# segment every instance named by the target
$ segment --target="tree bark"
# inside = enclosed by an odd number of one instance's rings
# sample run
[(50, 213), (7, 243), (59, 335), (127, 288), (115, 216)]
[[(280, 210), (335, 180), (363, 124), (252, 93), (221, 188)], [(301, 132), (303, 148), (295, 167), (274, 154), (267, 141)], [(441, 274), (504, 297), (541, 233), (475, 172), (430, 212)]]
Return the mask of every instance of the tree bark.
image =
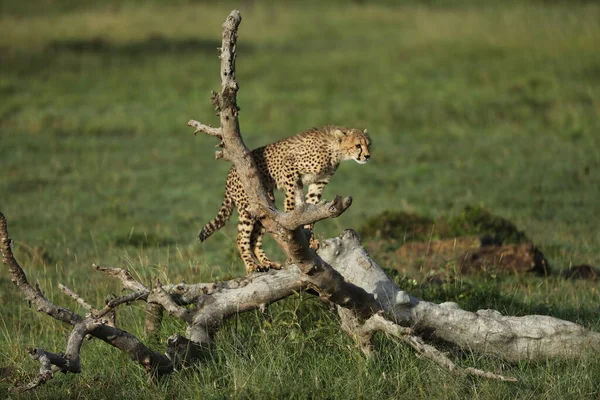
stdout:
[(534, 315), (519, 317), (504, 316), (496, 310), (480, 310), (475, 313), (463, 310), (456, 303), (450, 302), (436, 304), (408, 295), (395, 285), (363, 248), (355, 231), (346, 230), (337, 238), (330, 239), (324, 242), (319, 252), (322, 258), (329, 262), (344, 278), (371, 293), (380, 304), (387, 319), (400, 325), (413, 328), (416, 333), (443, 340), (464, 349), (487, 355), (492, 355), (510, 362), (541, 360), (552, 358), (579, 358), (584, 350), (596, 351), (600, 350), (600, 334), (588, 330), (577, 324), (548, 316)]

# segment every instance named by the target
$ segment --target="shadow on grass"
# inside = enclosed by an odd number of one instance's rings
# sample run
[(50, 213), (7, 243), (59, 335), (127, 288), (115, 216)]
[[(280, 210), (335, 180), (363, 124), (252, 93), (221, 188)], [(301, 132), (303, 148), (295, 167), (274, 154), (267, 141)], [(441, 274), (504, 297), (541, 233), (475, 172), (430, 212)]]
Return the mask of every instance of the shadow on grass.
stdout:
[(126, 247), (130, 246), (138, 248), (159, 247), (163, 247), (177, 244), (175, 240), (168, 238), (160, 237), (154, 234), (150, 233), (135, 233), (130, 235), (118, 237), (114, 240), (115, 245), (119, 247)]
[[(474, 279), (468, 279), (457, 281), (450, 280), (442, 282), (431, 282), (416, 286), (406, 285), (403, 278), (394, 270), (384, 270), (404, 289), (412, 295), (431, 302), (439, 303), (450, 301), (458, 303), (462, 309), (473, 312), (483, 309), (494, 309), (507, 316), (544, 315), (562, 319), (593, 328), (599, 324), (597, 308), (593, 302), (584, 302), (577, 305), (565, 304), (555, 300), (548, 301), (541, 303), (534, 300), (527, 301), (522, 299), (522, 294), (508, 288), (512, 284), (498, 280), (479, 281)], [(557, 286), (557, 296), (561, 295), (560, 290), (570, 290), (565, 287), (559, 289), (563, 284), (560, 278), (531, 278), (526, 279), (531, 284), (537, 286), (536, 282), (542, 282), (546, 280), (554, 281), (550, 286)], [(571, 290), (583, 290), (579, 286)], [(515, 284), (523, 285), (523, 282)]]
[[(81, 54), (85, 53), (102, 54), (135, 55), (145, 54), (174, 53), (198, 53), (217, 54), (217, 50), (221, 45), (221, 41), (217, 40), (190, 37), (186, 38), (172, 38), (157, 34), (153, 34), (142, 40), (134, 42), (124, 43), (115, 43), (103, 37), (97, 37), (85, 39), (53, 40), (46, 48), (46, 52), (52, 53), (67, 52)], [(249, 51), (249, 47), (246, 43), (243, 47), (245, 52)]]

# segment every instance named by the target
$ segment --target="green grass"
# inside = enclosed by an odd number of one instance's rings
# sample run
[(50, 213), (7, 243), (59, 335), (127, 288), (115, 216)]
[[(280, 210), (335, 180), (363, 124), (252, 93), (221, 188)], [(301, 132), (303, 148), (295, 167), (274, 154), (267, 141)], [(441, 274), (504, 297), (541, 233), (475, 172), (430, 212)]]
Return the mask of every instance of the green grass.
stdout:
[[(221, 201), (228, 163), (213, 160), (213, 138), (194, 136), (186, 124), (190, 118), (217, 125), (208, 95), (220, 87), (216, 49), (220, 43), (220, 25), (233, 6), (242, 10), (238, 64), (240, 119), (245, 141), (252, 148), (327, 122), (369, 129), (375, 143), (369, 165), (343, 164), (324, 195), (353, 195), (353, 205), (342, 217), (319, 224), (318, 235), (329, 237), (348, 227), (358, 228), (366, 218), (387, 210), (401, 210), (430, 216), (457, 215), (467, 205), (479, 205), (513, 221), (540, 247), (555, 268), (584, 263), (600, 265), (600, 73), (600, 7), (592, 2), (491, 1), (367, 2), (248, 2), (241, 4), (222, 2), (22, 2), (0, 1), (0, 209), (7, 217), (17, 256), (33, 282), (38, 282), (53, 302), (73, 306), (55, 287), (61, 281), (96, 305), (120, 286), (91, 271), (91, 263), (128, 267), (145, 279), (204, 281), (244, 274), (235, 250), (235, 222), (231, 222), (203, 245), (196, 242), (197, 231), (215, 215)], [(340, 331), (336, 318), (314, 300), (291, 299), (269, 308), (270, 318), (252, 312), (228, 323), (219, 334), (214, 358), (197, 371), (174, 374), (156, 386), (148, 384), (140, 368), (113, 349), (93, 341), (85, 344), (82, 375), (61, 376), (28, 397), (107, 398), (285, 397), (532, 398), (598, 398), (600, 361), (596, 354), (579, 361), (513, 365), (449, 350), (461, 365), (491, 369), (519, 377), (520, 383), (510, 384), (451, 376), (392, 340), (378, 336), (379, 359), (368, 362)], [(437, 287), (410, 287), (413, 294), (437, 301), (454, 300), (468, 309), (493, 308), (512, 314), (542, 313), (573, 320), (600, 332), (598, 289), (592, 283), (531, 278), (492, 279), (484, 277)], [(38, 368), (24, 353), (29, 345), (58, 351), (64, 347), (67, 329), (27, 307), (5, 273), (0, 273), (0, 366), (13, 366), (22, 382)], [(123, 328), (143, 336), (142, 305), (119, 310)], [(165, 328), (165, 336), (185, 328), (170, 320)], [(0, 383), (0, 393), (5, 393), (10, 381)], [(280, 254), (269, 241), (268, 253)]]

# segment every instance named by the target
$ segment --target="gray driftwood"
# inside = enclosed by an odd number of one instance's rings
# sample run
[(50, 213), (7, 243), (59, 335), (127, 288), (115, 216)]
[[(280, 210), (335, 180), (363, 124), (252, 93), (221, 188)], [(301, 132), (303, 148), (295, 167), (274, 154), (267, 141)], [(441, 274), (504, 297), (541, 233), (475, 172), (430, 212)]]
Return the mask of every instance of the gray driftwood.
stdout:
[(384, 311), (384, 317), (400, 325), (410, 327), (418, 334), (426, 334), (480, 354), (493, 355), (510, 362), (525, 360), (542, 360), (550, 358), (578, 358), (584, 350), (600, 350), (600, 335), (574, 323), (547, 316), (533, 315), (518, 317), (504, 316), (496, 310), (480, 310), (474, 313), (461, 309), (457, 303), (447, 302), (440, 304), (431, 303), (409, 295), (398, 288), (367, 253), (361, 244), (355, 231), (347, 230), (338, 237), (324, 242), (319, 252), (322, 258), (328, 262), (348, 281), (356, 284), (375, 296)]
[[(51, 379), (56, 372), (80, 373), (80, 350), (86, 336), (99, 339), (127, 354), (153, 376), (168, 374), (188, 364), (200, 362), (211, 347), (214, 334), (227, 318), (238, 313), (260, 308), (305, 289), (316, 292), (323, 300), (336, 304), (341, 318), (341, 328), (353, 336), (366, 354), (372, 354), (371, 336), (378, 330), (397, 337), (420, 353), (453, 372), (503, 380), (515, 379), (471, 368), (460, 369), (445, 355), (424, 340), (424, 333), (428, 338), (437, 338), (483, 355), (493, 355), (509, 361), (533, 360), (558, 357), (576, 357), (585, 349), (600, 349), (600, 335), (575, 324), (545, 316), (506, 317), (493, 310), (482, 310), (475, 313), (464, 311), (455, 303), (434, 304), (411, 296), (396, 286), (367, 254), (354, 231), (346, 230), (338, 237), (323, 242), (318, 253), (310, 248), (303, 226), (325, 219), (340, 216), (351, 204), (351, 199), (338, 197), (331, 202), (315, 205), (304, 203), (302, 193), (297, 193), (296, 209), (289, 213), (280, 213), (270, 200), (260, 182), (256, 167), (240, 135), (236, 97), (238, 86), (235, 75), (237, 29), (241, 21), (240, 13), (233, 10), (223, 25), (222, 47), (220, 51), (222, 89), (212, 97), (220, 118), (220, 128), (213, 128), (196, 121), (188, 122), (197, 131), (217, 137), (223, 150), (217, 153), (217, 158), (229, 159), (236, 167), (252, 206), (252, 212), (274, 237), (287, 256), (286, 268), (223, 282), (164, 285), (157, 281), (152, 285), (137, 281), (126, 269), (92, 266), (96, 270), (119, 280), (129, 293), (121, 297), (107, 299), (103, 308), (96, 309), (70, 289), (61, 285), (61, 290), (89, 311), (87, 315), (81, 315), (52, 303), (39, 288), (30, 285), (24, 272), (13, 255), (5, 217), (0, 212), (0, 250), (12, 280), (26, 298), (38, 311), (73, 327), (64, 353), (53, 353), (38, 347), (30, 351), (31, 356), (40, 362), (40, 372), (33, 381), (13, 390), (20, 391), (32, 389)], [(161, 351), (153, 350), (137, 337), (118, 328), (116, 313), (118, 305), (136, 301), (147, 301), (147, 327), (150, 335), (156, 335), (164, 312), (187, 323), (186, 335), (175, 334), (168, 339), (166, 348)]]

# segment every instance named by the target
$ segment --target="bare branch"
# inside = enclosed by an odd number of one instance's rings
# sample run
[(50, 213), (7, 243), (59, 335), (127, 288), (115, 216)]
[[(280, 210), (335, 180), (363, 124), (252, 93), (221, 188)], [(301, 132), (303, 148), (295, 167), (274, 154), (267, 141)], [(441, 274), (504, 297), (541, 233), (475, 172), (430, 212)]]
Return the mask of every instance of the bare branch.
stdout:
[(201, 122), (195, 120), (191, 120), (188, 122), (188, 126), (193, 127), (195, 128), (194, 135), (195, 135), (199, 132), (203, 132), (209, 135), (218, 137), (219, 138), (223, 137), (222, 136), (222, 130), (219, 128), (214, 128), (209, 125), (202, 124)]
[(151, 349), (135, 336), (118, 328), (110, 326), (106, 324), (98, 324), (94, 329), (89, 332), (93, 336), (117, 348), (127, 354), (135, 361), (144, 367), (146, 371), (152, 374), (162, 375), (171, 373), (175, 367), (171, 359), (164, 354), (159, 353)]
[(462, 369), (462, 373), (466, 375), (470, 375), (483, 377), (489, 379), (511, 382), (516, 382), (519, 380), (514, 377), (507, 377), (497, 374), (469, 367)]
[(51, 353), (46, 353), (42, 348), (38, 348), (34, 349), (28, 349), (28, 352), (32, 359), (40, 361), (40, 369), (38, 375), (30, 382), (19, 387), (9, 388), (10, 391), (16, 393), (21, 393), (35, 388), (44, 384), (48, 381), (51, 380), (56, 372), (61, 371), (61, 368), (52, 364), (51, 358), (50, 354), (57, 357), (60, 355), (55, 355)]
[(164, 308), (160, 304), (148, 302), (146, 306), (146, 331), (148, 338), (152, 341), (158, 341), (159, 337), (160, 329), (162, 325), (163, 315)]
[(111, 311), (116, 307), (122, 304), (130, 303), (139, 300), (143, 300), (147, 299), (148, 295), (148, 291), (146, 290), (130, 293), (129, 295), (123, 296), (113, 299), (107, 301), (105, 307), (98, 311), (92, 313), (93, 318), (99, 319), (103, 317)]
[(136, 292), (149, 291), (149, 289), (145, 286), (133, 278), (128, 270), (119, 268), (115, 268), (99, 266), (93, 263), (92, 267), (96, 270), (104, 273), (109, 276), (115, 277), (121, 280), (124, 288)]
[(156, 286), (153, 290), (148, 297), (149, 302), (160, 304), (169, 314), (177, 317), (191, 324), (194, 312), (187, 309), (176, 304), (171, 297), (163, 288), (158, 279), (156, 282)]
[(84, 339), (91, 327), (85, 322), (80, 322), (75, 325), (69, 337), (65, 354), (60, 354), (52, 353), (40, 348), (29, 349), (28, 351), (32, 359), (40, 361), (40, 369), (38, 375), (28, 384), (13, 389), (11, 390), (18, 393), (33, 389), (45, 383), (52, 378), (56, 372), (70, 373), (77, 373), (81, 372), (80, 357), (80, 350)]
[(367, 356), (372, 357), (372, 336), (374, 332), (381, 331), (391, 336), (393, 336), (412, 346), (421, 355), (432, 360), (442, 367), (456, 374), (471, 375), (481, 376), (488, 379), (492, 379), (504, 381), (517, 382), (516, 378), (504, 376), (490, 372), (486, 372), (475, 368), (462, 368), (455, 365), (448, 357), (433, 346), (425, 343), (421, 337), (414, 335), (412, 328), (402, 327), (384, 318), (381, 313), (375, 314), (362, 325), (351, 310), (345, 309), (338, 307), (338, 312), (342, 320), (342, 329), (351, 335), (360, 346), (363, 351)]
[(62, 284), (58, 283), (58, 288), (64, 293), (70, 297), (75, 301), (86, 309), (90, 311), (92, 311), (96, 309), (88, 303), (80, 296), (76, 293), (67, 287)]
[[(107, 301), (106, 307), (110, 308), (114, 308), (121, 304), (130, 303), (139, 300), (146, 299), (148, 295), (147, 289), (141, 291), (135, 292), (125, 296), (123, 296)], [(102, 310), (97, 317), (98, 318), (102, 316)]]
[[(195, 128), (194, 135), (195, 135), (199, 132), (203, 132), (209, 135), (219, 138), (219, 143), (214, 147), (224, 147), (223, 137), (222, 133), (222, 129), (218, 128), (213, 128), (208, 125), (205, 125), (199, 122), (194, 120), (190, 120), (187, 125)], [(215, 159), (226, 159), (222, 151), (215, 151)]]
[(193, 342), (185, 337), (178, 334), (174, 334), (167, 339), (167, 345), (166, 354), (176, 368), (188, 366), (198, 361), (206, 352), (210, 348), (206, 343), (200, 344)]
[(242, 19), (241, 15), (238, 10), (233, 10), (222, 25), (222, 47), (220, 48), (221, 70), (221, 76), (222, 88), (221, 95), (230, 92), (230, 91), (236, 93), (239, 87), (235, 77), (235, 62), (237, 57), (236, 50), (236, 44), (238, 35), (237, 31)]
[(271, 218), (279, 225), (283, 228), (292, 231), (302, 226), (313, 224), (319, 221), (330, 218), (336, 218), (348, 209), (352, 203), (352, 197), (344, 197), (336, 196), (333, 201), (326, 203), (316, 205), (304, 202), (297, 204), (295, 209), (288, 213), (281, 213), (271, 208), (263, 207), (262, 211)]
[[(222, 44), (220, 51), (221, 67), (220, 71), (221, 79), (221, 93), (213, 93), (212, 100), (218, 112), (221, 127), (218, 128), (221, 141), (218, 146), (223, 147), (223, 151), (217, 153), (216, 157), (231, 160), (236, 167), (241, 182), (248, 196), (249, 203), (253, 205), (273, 205), (260, 182), (258, 170), (249, 150), (245, 145), (240, 134), (238, 115), (239, 110), (236, 97), (239, 86), (235, 77), (237, 30), (242, 18), (238, 10), (233, 10), (222, 25)], [(202, 131), (212, 135), (217, 132), (212, 128), (206, 131), (203, 127)], [(202, 124), (190, 121), (197, 130)]]
[(523, 360), (543, 360), (549, 358), (568, 358), (579, 357), (582, 351), (600, 351), (600, 335), (574, 323), (547, 316), (533, 315), (518, 317), (504, 316), (493, 310), (480, 310), (475, 313), (463, 310), (455, 303), (436, 304), (413, 297), (402, 291), (367, 254), (354, 231), (347, 230), (338, 237), (324, 242), (318, 253), (339, 271), (346, 280), (355, 284), (374, 296), (381, 306), (387, 319), (401, 325), (412, 327), (416, 333), (433, 333), (433, 337), (452, 343), (466, 350), (484, 354), (494, 355), (511, 362), (517, 362)]
[(435, 347), (425, 343), (421, 337), (413, 335), (408, 335), (404, 336), (398, 336), (399, 338), (408, 343), (423, 356), (432, 360), (442, 367), (446, 368), (451, 372), (461, 375), (473, 375), (496, 380), (511, 382), (517, 382), (518, 379), (511, 377), (506, 377), (502, 375), (473, 368), (462, 368), (457, 366), (444, 354)]
[(8, 268), (12, 281), (24, 294), (26, 299), (34, 305), (38, 311), (42, 312), (52, 317), (57, 320), (73, 325), (83, 320), (83, 317), (70, 310), (58, 306), (46, 299), (41, 290), (31, 287), (23, 270), (14, 257), (11, 247), (11, 240), (8, 234), (6, 219), (4, 215), (0, 212), (0, 251), (2, 252), (3, 262)]

